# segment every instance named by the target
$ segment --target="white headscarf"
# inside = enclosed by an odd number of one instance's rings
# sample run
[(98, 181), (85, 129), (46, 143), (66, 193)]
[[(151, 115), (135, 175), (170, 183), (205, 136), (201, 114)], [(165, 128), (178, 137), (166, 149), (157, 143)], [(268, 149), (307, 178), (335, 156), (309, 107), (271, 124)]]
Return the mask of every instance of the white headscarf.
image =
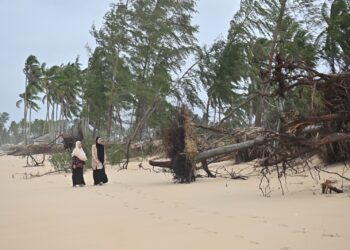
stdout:
[(79, 141), (77, 141), (75, 145), (75, 147), (72, 153), (72, 157), (75, 156), (81, 160), (82, 161), (86, 161), (87, 159), (86, 155), (82, 147), (80, 149), (79, 147), (79, 143), (81, 146), (81, 142)]

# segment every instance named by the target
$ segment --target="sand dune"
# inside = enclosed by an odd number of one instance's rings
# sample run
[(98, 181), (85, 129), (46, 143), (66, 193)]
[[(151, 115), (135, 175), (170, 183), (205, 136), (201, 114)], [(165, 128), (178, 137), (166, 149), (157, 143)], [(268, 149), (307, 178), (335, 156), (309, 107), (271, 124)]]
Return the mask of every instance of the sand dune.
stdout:
[(71, 175), (59, 174), (24, 180), (21, 175), (15, 173), (46, 171), (50, 168), (23, 168), (25, 160), (19, 157), (1, 156), (0, 161), (0, 233), (1, 249), (142, 249), (146, 250), (167, 249), (285, 249), (349, 249), (350, 243), (350, 193), (326, 195), (321, 195), (319, 185), (311, 177), (290, 177), (287, 194), (282, 196), (276, 181), (272, 182), (273, 191), (270, 198), (263, 197), (258, 188), (259, 178), (251, 177), (247, 181), (222, 179), (200, 179), (194, 184), (173, 184), (170, 175), (152, 173), (144, 170), (138, 170), (137, 163), (132, 163), (129, 170), (118, 172), (116, 167), (107, 169), (110, 181), (106, 186), (92, 186), (92, 172), (85, 172), (85, 179), (88, 185), (82, 188), (71, 188)]

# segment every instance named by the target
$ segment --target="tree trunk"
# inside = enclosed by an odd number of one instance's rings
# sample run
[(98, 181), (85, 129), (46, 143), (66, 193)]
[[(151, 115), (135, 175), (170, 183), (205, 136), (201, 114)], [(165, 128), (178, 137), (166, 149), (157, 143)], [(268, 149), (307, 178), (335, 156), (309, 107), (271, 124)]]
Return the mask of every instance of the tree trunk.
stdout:
[(141, 123), (142, 120), (144, 116), (145, 112), (145, 103), (140, 99), (137, 105), (135, 113), (135, 119), (134, 130), (137, 130), (137, 133), (134, 138), (137, 138), (138, 140), (142, 140), (142, 136), (145, 124)]
[(28, 135), (30, 139), (31, 136), (31, 113), (32, 109), (30, 106), (29, 111), (29, 115), (28, 130)]
[(111, 93), (109, 102), (109, 106), (108, 115), (109, 113), (108, 120), (107, 136), (108, 140), (111, 134), (112, 123), (113, 115), (113, 110), (114, 104), (113, 106), (115, 91), (115, 87), (117, 83), (117, 77), (119, 58), (119, 50), (115, 51), (115, 48), (113, 48), (113, 54), (114, 58), (113, 63), (112, 84), (111, 89)]
[(93, 129), (93, 133), (92, 137), (95, 138), (96, 136), (96, 127), (95, 125)]
[(24, 118), (23, 125), (24, 129), (23, 127), (24, 139), (24, 144), (27, 145), (27, 107), (28, 109), (27, 104), (27, 88), (28, 82), (28, 78), (26, 75), (25, 83), (24, 100)]
[(63, 125), (64, 127), (63, 120), (63, 105), (61, 104), (59, 119), (59, 134), (62, 134), (63, 132)]
[(123, 165), (123, 169), (127, 169), (128, 163), (129, 163), (130, 151), (131, 142), (134, 140), (139, 132), (143, 127), (145, 123), (149, 117), (157, 108), (161, 100), (159, 96), (154, 102), (152, 106), (144, 113), (142, 117), (136, 125), (136, 126), (133, 132), (130, 136), (127, 142), (126, 156), (126, 160)]
[[(225, 154), (230, 153), (235, 151), (249, 148), (255, 146), (262, 145), (265, 141), (266, 137), (261, 136), (251, 140), (250, 140), (243, 142), (224, 146), (212, 149), (198, 153), (196, 157), (196, 162), (200, 162), (205, 165), (205, 160), (209, 158), (211, 158)], [(149, 163), (150, 165), (155, 166), (169, 168), (170, 166), (170, 161), (158, 161), (150, 160)]]
[(113, 111), (113, 107), (111, 103), (108, 110), (108, 121), (107, 136), (108, 140), (109, 140), (111, 133), (112, 123)]
[(262, 125), (262, 114), (264, 110), (263, 106), (264, 104), (264, 97), (261, 96), (259, 101), (260, 103), (257, 107), (256, 113), (255, 116), (255, 121), (254, 126), (257, 127), (261, 127)]
[(59, 127), (58, 116), (59, 104), (56, 104), (56, 114), (54, 115), (56, 115), (55, 130), (55, 138), (57, 136), (58, 132), (58, 125)]
[(257, 137), (257, 138), (243, 142), (235, 144), (228, 145), (216, 148), (201, 152), (197, 155), (196, 160), (198, 162), (200, 162), (206, 159), (210, 158), (224, 154), (233, 152), (235, 151), (244, 149), (263, 144), (265, 140), (265, 137)]
[(203, 117), (204, 123), (206, 125), (210, 124), (209, 123), (209, 111), (211, 98), (209, 96), (208, 99), (206, 106), (206, 112)]
[(23, 127), (24, 140), (24, 144), (27, 145), (28, 141), (27, 140), (27, 105), (25, 100), (24, 114)]
[[(279, 40), (279, 36), (281, 32), (283, 32), (282, 28), (283, 18), (285, 14), (286, 8), (286, 4), (287, 0), (279, 0), (280, 6), (279, 13), (278, 17), (276, 21), (276, 25), (273, 32), (272, 37), (272, 43), (271, 48), (269, 54), (268, 75), (268, 80), (270, 80), (272, 76), (272, 68), (275, 54), (278, 46), (277, 46), (280, 41)], [(265, 96), (261, 96), (260, 104), (258, 108), (258, 113), (257, 111), (255, 126), (259, 126), (267, 127), (266, 112), (266, 100), (265, 102), (266, 97)], [(269, 87), (269, 83), (265, 82), (262, 93), (266, 94)]]
[(54, 119), (55, 115), (54, 117), (55, 113), (54, 115), (55, 109), (55, 103), (53, 103), (52, 107), (51, 116), (50, 127), (50, 131), (52, 138), (50, 139), (54, 140), (54, 138), (56, 138), (54, 130)]
[(42, 134), (44, 135), (46, 131), (46, 127), (48, 131), (50, 131), (49, 124), (49, 103), (46, 99), (47, 103), (46, 112), (46, 118), (43, 128)]

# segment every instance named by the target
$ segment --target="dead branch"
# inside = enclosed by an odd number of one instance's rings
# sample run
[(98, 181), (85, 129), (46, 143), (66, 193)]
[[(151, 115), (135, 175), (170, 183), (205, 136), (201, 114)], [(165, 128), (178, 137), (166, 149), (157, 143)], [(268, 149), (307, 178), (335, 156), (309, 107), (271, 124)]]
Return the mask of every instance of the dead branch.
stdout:
[(149, 163), (151, 166), (165, 168), (170, 168), (170, 162), (171, 162), (170, 160), (166, 161), (159, 161), (153, 160), (149, 160)]
[(238, 105), (231, 109), (229, 113), (227, 114), (226, 115), (218, 124), (219, 126), (221, 125), (229, 118), (239, 109), (243, 106), (250, 102), (250, 101), (258, 96), (259, 96), (259, 94), (255, 94), (251, 96)]
[(229, 179), (233, 179), (237, 180), (238, 179), (242, 180), (246, 180), (249, 178), (246, 176), (240, 175), (237, 173), (232, 169), (230, 170), (232, 171), (228, 171), (226, 167), (222, 166), (217, 169), (216, 168), (215, 175), (217, 177), (227, 178), (227, 176), (224, 176), (226, 175), (220, 173), (219, 170), (223, 169), (224, 173), (228, 174), (229, 178)]
[(213, 178), (217, 177), (214, 175), (214, 173), (213, 175), (209, 169), (208, 164), (206, 160), (202, 160), (201, 163), (203, 170), (207, 173), (208, 177)]
[(350, 181), (350, 178), (348, 178), (338, 173), (334, 172), (328, 171), (319, 167), (315, 166), (315, 168), (314, 166), (315, 170), (322, 172), (324, 172), (330, 174), (337, 175), (339, 177), (348, 181)]
[(22, 178), (25, 179), (29, 179), (33, 178), (40, 177), (56, 173), (65, 172), (65, 170), (56, 170), (52, 171), (46, 172), (42, 174), (38, 173), (37, 174), (27, 173), (18, 173), (12, 174), (12, 177), (14, 180), (15, 176), (16, 175), (22, 175)]
[(161, 100), (162, 99), (158, 96), (151, 106), (145, 113), (137, 125), (132, 134), (129, 138), (127, 142), (126, 155), (126, 159), (124, 163), (123, 164), (122, 168), (127, 169), (127, 167), (129, 162), (130, 154), (130, 147), (132, 142), (135, 138), (137, 134), (141, 128), (145, 123), (151, 114), (155, 111)]
[[(43, 166), (45, 161), (45, 154), (43, 154), (43, 156), (41, 160), (41, 161), (37, 159), (30, 154), (28, 155), (27, 156), (27, 165), (25, 166), (30, 167), (32, 167)], [(31, 161), (31, 163), (29, 163), (29, 158)]]

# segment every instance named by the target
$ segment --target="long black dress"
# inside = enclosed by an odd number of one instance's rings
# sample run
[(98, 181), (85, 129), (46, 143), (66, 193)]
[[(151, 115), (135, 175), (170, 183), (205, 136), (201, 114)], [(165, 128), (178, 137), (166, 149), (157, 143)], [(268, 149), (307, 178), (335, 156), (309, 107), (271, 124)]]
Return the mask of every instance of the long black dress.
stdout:
[(80, 185), (85, 185), (85, 183), (83, 175), (83, 168), (85, 164), (85, 162), (80, 160), (78, 157), (74, 156), (72, 158), (72, 176), (73, 186)]
[(105, 170), (105, 168), (104, 165), (102, 169), (99, 169), (93, 170), (93, 173), (94, 185), (103, 184), (108, 182), (108, 180)]
[[(97, 169), (93, 170), (93, 173), (94, 185), (103, 184), (107, 183), (108, 182), (108, 178), (105, 171), (104, 160), (104, 154), (105, 154), (104, 150), (104, 146), (101, 144), (96, 143), (97, 153), (98, 160), (102, 163), (103, 167), (102, 169)], [(96, 140), (97, 142), (97, 139)]]

